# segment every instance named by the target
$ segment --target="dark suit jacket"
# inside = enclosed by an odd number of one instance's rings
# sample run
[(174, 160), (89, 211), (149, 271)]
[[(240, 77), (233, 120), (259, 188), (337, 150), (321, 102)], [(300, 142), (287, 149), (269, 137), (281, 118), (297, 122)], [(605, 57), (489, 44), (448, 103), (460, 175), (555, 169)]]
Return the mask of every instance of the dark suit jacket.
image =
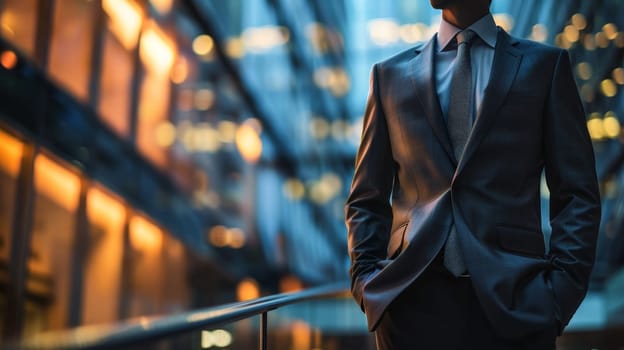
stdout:
[[(585, 294), (594, 258), (600, 215), (600, 204), (592, 146), (587, 132), (585, 116), (572, 75), (568, 54), (565, 50), (513, 38), (499, 28), (491, 76), (471, 134), (461, 159), (455, 159), (436, 93), (434, 67), (435, 37), (427, 43), (399, 54), (373, 67), (361, 143), (357, 156), (352, 187), (346, 206), (346, 220), (351, 261), (352, 293), (367, 315), (370, 330), (374, 330), (384, 310), (397, 295), (416, 279), (442, 248), (453, 221), (476, 294), (486, 314), (501, 336), (514, 339), (557, 325), (562, 329), (569, 321)], [(548, 254), (541, 229), (540, 180), (544, 170), (550, 193), (550, 222), (552, 232)]]

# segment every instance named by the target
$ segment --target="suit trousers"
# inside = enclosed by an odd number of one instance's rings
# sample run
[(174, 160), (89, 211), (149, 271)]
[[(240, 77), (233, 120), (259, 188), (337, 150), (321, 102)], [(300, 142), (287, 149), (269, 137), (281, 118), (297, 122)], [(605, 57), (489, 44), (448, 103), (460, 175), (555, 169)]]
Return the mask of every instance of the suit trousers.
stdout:
[(444, 266), (439, 256), (423, 273), (422, 275), (391, 303), (382, 317), (375, 334), (378, 350), (402, 350), (425, 349), (448, 350), (554, 350), (556, 346), (556, 326), (522, 340), (509, 340), (498, 337), (483, 312), (473, 288), (469, 277), (454, 277)]

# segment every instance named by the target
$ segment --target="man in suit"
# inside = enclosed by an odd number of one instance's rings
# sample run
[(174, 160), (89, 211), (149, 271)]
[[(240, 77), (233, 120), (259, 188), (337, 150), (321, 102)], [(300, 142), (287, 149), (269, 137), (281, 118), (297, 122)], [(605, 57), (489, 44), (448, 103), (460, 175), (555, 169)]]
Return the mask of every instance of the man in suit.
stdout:
[[(376, 330), (377, 345), (382, 349), (555, 349), (555, 339), (567, 324), (587, 291), (588, 277), (593, 264), (600, 217), (600, 204), (592, 147), (586, 128), (585, 116), (572, 75), (567, 51), (512, 37), (495, 25), (489, 10), (490, 0), (430, 0), (433, 7), (443, 10), (439, 31), (432, 39), (373, 66), (361, 142), (357, 155), (352, 187), (345, 208), (354, 297), (366, 314), (370, 331)], [(543, 172), (550, 192), (550, 224), (552, 232), (547, 250), (541, 229), (540, 182)]]

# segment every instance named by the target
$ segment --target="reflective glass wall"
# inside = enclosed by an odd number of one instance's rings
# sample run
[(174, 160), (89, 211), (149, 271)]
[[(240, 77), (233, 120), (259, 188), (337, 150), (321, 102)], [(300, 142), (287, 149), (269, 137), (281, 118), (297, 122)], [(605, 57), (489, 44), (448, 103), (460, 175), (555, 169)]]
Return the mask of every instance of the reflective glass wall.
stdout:
[[(326, 18), (327, 9), (305, 2), (222, 2), (103, 0), (72, 0), (64, 1), (1, 1), (2, 35), (0, 44), (3, 153), (2, 160), (7, 190), (2, 192), (2, 248), (7, 276), (4, 284), (2, 313), (4, 337), (11, 338), (80, 325), (110, 322), (130, 317), (165, 314), (346, 279), (347, 271), (341, 207), (347, 174), (338, 170), (350, 167), (352, 154), (344, 153), (328, 161), (324, 155), (351, 131), (344, 121), (344, 102), (349, 82), (343, 67), (343, 41), (335, 16)], [(294, 20), (292, 12), (302, 13)]]

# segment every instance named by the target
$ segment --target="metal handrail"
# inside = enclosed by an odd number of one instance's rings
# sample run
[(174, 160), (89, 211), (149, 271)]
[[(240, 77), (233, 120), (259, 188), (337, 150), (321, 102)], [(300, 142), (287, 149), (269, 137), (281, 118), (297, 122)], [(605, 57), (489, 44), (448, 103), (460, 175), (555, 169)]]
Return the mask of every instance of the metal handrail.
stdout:
[(260, 336), (260, 349), (267, 349), (267, 312), (284, 306), (310, 300), (326, 299), (334, 297), (344, 296), (348, 294), (348, 286), (344, 282), (307, 289), (303, 291), (271, 295), (249, 301), (234, 303), (187, 312), (169, 316), (149, 317), (142, 317), (115, 324), (87, 326), (78, 327), (73, 329), (62, 331), (42, 333), (6, 348), (16, 350), (45, 349), (90, 349), (112, 349), (148, 341), (153, 341), (199, 329), (213, 328), (258, 315), (261, 315), (259, 332)]

